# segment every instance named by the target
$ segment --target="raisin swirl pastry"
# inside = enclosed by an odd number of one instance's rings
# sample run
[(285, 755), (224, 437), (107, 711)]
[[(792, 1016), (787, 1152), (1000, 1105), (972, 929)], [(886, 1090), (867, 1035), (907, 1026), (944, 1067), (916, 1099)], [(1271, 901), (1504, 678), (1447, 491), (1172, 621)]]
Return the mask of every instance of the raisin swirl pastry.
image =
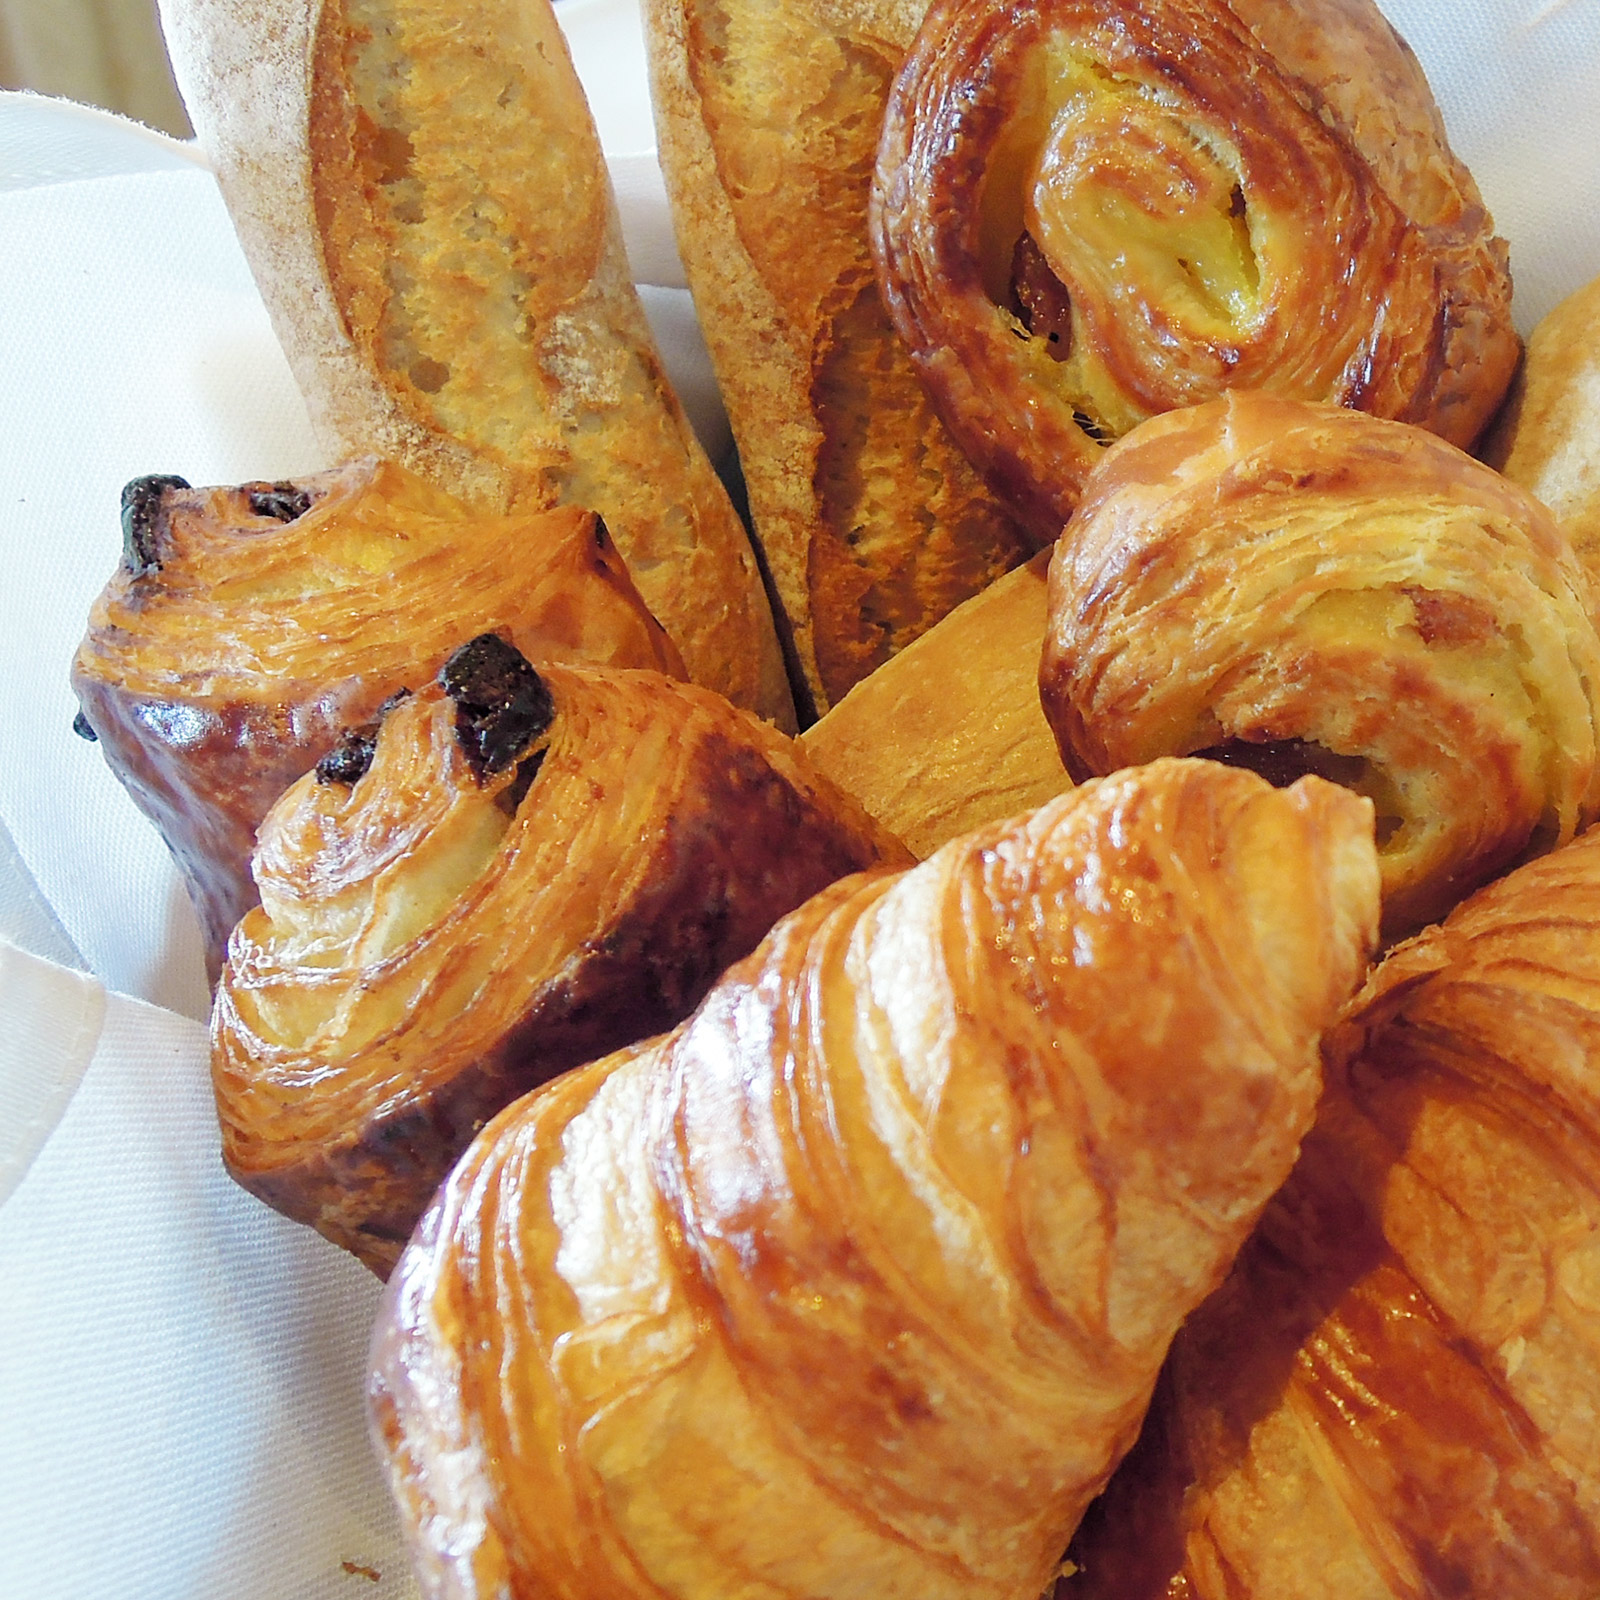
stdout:
[(256, 898), (248, 867), (257, 826), (276, 797), (333, 746), (347, 726), (369, 721), (392, 691), (436, 669), (466, 639), (497, 628), (535, 659), (574, 659), (682, 673), (680, 656), (644, 605), (599, 519), (576, 509), (482, 518), (394, 462), (367, 458), (294, 481), (198, 489), (173, 476), (136, 479), (123, 494), (124, 559), (96, 602), (72, 668), (81, 731), (97, 738), (109, 764), (171, 849), (200, 920), (214, 979), (230, 929)]
[(1243, 386), (1338, 403), (1424, 426), (1467, 448), (1490, 419), (1516, 368), (1507, 258), (1470, 175), (1450, 151), (1436, 106), (1416, 59), (1369, 0), (938, 0), (926, 17), (889, 100), (874, 192), (874, 242), (885, 299), (942, 416), (986, 477), (1044, 538), (1060, 531), (1103, 445), (1151, 415)]
[(795, 713), (770, 606), (749, 537), (671, 388), (632, 279), (599, 138), (550, 0), (228, 0), (161, 0), (162, 25), (181, 91), (281, 344), (330, 460), (372, 452), (395, 458), (485, 513), (576, 505), (602, 515), (648, 605), (679, 648), (691, 678), (789, 728)]
[(1516, 486), (1426, 431), (1335, 407), (1239, 393), (1151, 420), (1107, 453), (1053, 557), (1039, 692), (1068, 768), (1076, 778), (1169, 754), (1202, 754), (1251, 767), (1280, 782), (1311, 770), (1365, 792), (1376, 803), (1388, 939), (1417, 930), (1498, 872), (1568, 840), (1600, 812), (1600, 652), (1586, 573), (1548, 511)]
[(1140, 1442), (1082, 1528), (1057, 1600), (1589, 1600), (1600, 1591), (1600, 938), (1600, 833), (1517, 869), (1385, 960), (1325, 1047), (1328, 1093), (1293, 1177), (1268, 1209), (1227, 1284), (1180, 1333)]
[(372, 1415), (426, 1596), (796, 1596), (920, 1595), (929, 1600), (1035, 1600), (1057, 1568), (1070, 1528), (1132, 1437), (1177, 1322), (1222, 1275), (1262, 1205), (1286, 1174), (1319, 1092), (1316, 1039), (1363, 974), (1378, 909), (1369, 806), (1316, 778), (1285, 792), (1212, 763), (1173, 761), (1083, 787), (1026, 816), (964, 835), (909, 872), (862, 874), (815, 896), (719, 982), (690, 1020), (665, 1038), (590, 1065), (523, 1099), (483, 1131), (434, 1202), (390, 1281), (373, 1348)]
[(715, 694), (652, 672), (531, 664), (491, 633), (453, 653), (434, 682), (392, 704), (376, 730), (358, 729), (276, 802), (263, 824), (253, 865), (262, 900), (234, 929), (214, 1004), (212, 1062), (226, 1164), (245, 1188), (386, 1272), (429, 1198), (473, 1134), (504, 1104), (555, 1074), (668, 1027), (689, 1012), (711, 981), (814, 890), (881, 859), (908, 861), (905, 851), (811, 768), (792, 741)]

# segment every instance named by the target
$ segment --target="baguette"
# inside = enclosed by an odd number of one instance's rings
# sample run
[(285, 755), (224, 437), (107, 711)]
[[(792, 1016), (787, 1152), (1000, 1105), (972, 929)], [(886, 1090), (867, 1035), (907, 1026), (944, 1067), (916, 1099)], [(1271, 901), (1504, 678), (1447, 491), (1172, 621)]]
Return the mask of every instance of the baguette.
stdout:
[(983, 485), (935, 415), (894, 334), (874, 284), (866, 227), (870, 176), (889, 83), (920, 18), (921, 5), (884, 1), (847, 11), (816, 0), (769, 8), (741, 0), (649, 0), (645, 18), (659, 150), (684, 265), (738, 447), (754, 526), (778, 601), (805, 712), (822, 713), (860, 679), (959, 603), (1029, 555), (1033, 547)]
[(678, 646), (693, 679), (791, 728), (792, 700), (757, 562), (738, 517), (670, 389), (629, 273), (613, 195), (587, 104), (549, 0), (481, 0), (470, 8), (428, 0), (162, 0), (162, 18), (180, 88), (321, 441), (332, 458), (383, 453), (490, 513), (572, 503), (602, 514), (644, 599)]

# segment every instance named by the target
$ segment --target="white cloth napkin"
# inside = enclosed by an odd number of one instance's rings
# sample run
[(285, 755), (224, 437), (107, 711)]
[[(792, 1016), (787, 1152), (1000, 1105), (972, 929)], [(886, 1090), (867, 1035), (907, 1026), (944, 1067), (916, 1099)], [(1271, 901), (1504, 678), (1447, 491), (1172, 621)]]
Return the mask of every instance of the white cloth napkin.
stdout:
[[(164, 848), (90, 745), (74, 737), (66, 670), (92, 600), (119, 558), (119, 489), (134, 475), (176, 471), (198, 485), (287, 476), (325, 466), (206, 167), (192, 148), (81, 107), (0, 94), (0, 940), (0, 1516), (0, 1596), (29, 1600), (309, 1600), (414, 1593), (364, 1434), (359, 1385), (377, 1284), (341, 1253), (250, 1200), (221, 1174), (205, 1064), (205, 993), (197, 928)], [(1382, 0), (1427, 67), (1450, 131), (1511, 245), (1522, 331), (1600, 268), (1600, 0)], [(654, 155), (636, 0), (563, 0), (560, 10), (615, 173), (630, 252), (671, 371), (714, 452), (727, 434), (682, 285)]]

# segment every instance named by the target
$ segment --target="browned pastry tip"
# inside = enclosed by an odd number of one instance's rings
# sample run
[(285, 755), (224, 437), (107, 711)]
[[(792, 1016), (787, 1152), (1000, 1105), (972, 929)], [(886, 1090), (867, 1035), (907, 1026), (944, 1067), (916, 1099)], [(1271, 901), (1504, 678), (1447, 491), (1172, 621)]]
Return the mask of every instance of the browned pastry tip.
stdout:
[(499, 629), (535, 660), (572, 659), (682, 673), (681, 657), (642, 601), (604, 526), (594, 514), (572, 508), (482, 517), (396, 463), (370, 457), (292, 481), (197, 489), (170, 475), (137, 479), (123, 491), (124, 559), (96, 602), (71, 671), (83, 728), (92, 733), (119, 779), (168, 842), (201, 922), (213, 979), (232, 925), (257, 898), (248, 867), (258, 825), (273, 801), (331, 747), (346, 726), (370, 720), (393, 690), (434, 672), (457, 646), (480, 631)]
[(1419, 424), (1468, 447), (1499, 405), (1518, 358), (1506, 257), (1470, 175), (1452, 153), (1421, 68), (1371, 0), (1165, 0), (935, 0), (889, 97), (873, 195), (872, 238), (883, 296), (943, 419), (991, 484), (1042, 539), (1056, 537), (1104, 445), (1152, 415), (1240, 386), (1337, 403)]
[(1415, 931), (1499, 872), (1566, 841), (1600, 813), (1600, 652), (1588, 579), (1550, 513), (1522, 490), (1429, 432), (1341, 408), (1240, 392), (1149, 420), (1105, 455), (1051, 562), (1050, 621), (1041, 663), (1040, 694), (1069, 771), (1079, 777), (1172, 754), (1201, 754), (1253, 767), (1278, 783), (1314, 771), (1368, 795), (1376, 802), (1387, 939)]
[(1180, 1333), (1142, 1437), (1073, 1545), (1076, 1574), (1056, 1589), (1056, 1600), (1433, 1600), (1494, 1595), (1501, 1600), (1587, 1600), (1600, 1591), (1600, 1342), (1600, 834), (1592, 832), (1485, 889), (1383, 963), (1326, 1044), (1329, 1093), (1297, 1167), (1224, 1287)]
[(788, 728), (795, 716), (769, 605), (749, 538), (672, 391), (628, 268), (613, 193), (591, 115), (550, 0), (260, 0), (162, 0), (163, 25), (181, 91), (320, 439), (332, 459), (374, 451), (395, 458), (486, 513), (576, 505), (603, 516), (647, 602), (681, 651), (691, 677)]
[(811, 767), (793, 741), (714, 693), (650, 672), (530, 662), (491, 633), (454, 652), (434, 680), (393, 701), (376, 728), (357, 729), (279, 799), (263, 823), (253, 866), (261, 900), (232, 935), (213, 1013), (212, 1071), (228, 1168), (246, 1188), (386, 1273), (432, 1193), (474, 1133), (508, 1101), (563, 1071), (676, 1023), (728, 963), (748, 952), (779, 917), (835, 878), (907, 853)]
[(1035, 1600), (1056, 1568), (1069, 1531), (1133, 1435), (1173, 1329), (1223, 1273), (1262, 1205), (1286, 1174), (1319, 1095), (1316, 1040), (1364, 973), (1378, 914), (1369, 804), (1315, 778), (1284, 791), (1209, 762), (1170, 761), (1087, 785), (1022, 818), (973, 831), (907, 872), (864, 874), (834, 885), (783, 920), (672, 1035), (586, 1067), (525, 1098), (484, 1129), (440, 1191), (393, 1275), (374, 1339), (373, 1425), (427, 1597), (532, 1594), (819, 1597), (914, 1593), (930, 1600)]
[(658, 140), (680, 251), (738, 447), (754, 527), (774, 586), (806, 710), (819, 714), (933, 623), (1037, 548), (984, 485), (931, 407), (877, 294), (866, 235), (868, 184), (889, 83), (920, 16), (921, 1), (878, 0), (846, 8), (818, 0), (775, 6), (760, 0), (651, 0), (645, 9)]

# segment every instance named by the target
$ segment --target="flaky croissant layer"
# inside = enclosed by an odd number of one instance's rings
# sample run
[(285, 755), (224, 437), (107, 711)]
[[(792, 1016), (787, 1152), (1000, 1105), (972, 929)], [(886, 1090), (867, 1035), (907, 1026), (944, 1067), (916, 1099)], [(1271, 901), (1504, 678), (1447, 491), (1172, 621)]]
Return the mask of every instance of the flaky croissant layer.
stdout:
[(1209, 762), (1166, 762), (1077, 790), (1029, 816), (962, 837), (913, 870), (845, 879), (783, 921), (674, 1034), (572, 1073), (511, 1107), (477, 1139), (421, 1223), (393, 1278), (375, 1339), (371, 1395), (376, 1434), (428, 1595), (1031, 1597), (1045, 1585), (1083, 1508), (1131, 1439), (1172, 1331), (1218, 1278), (1290, 1162), (1317, 1100), (1316, 1039), (1359, 977), (1375, 934), (1377, 885), (1368, 805), (1314, 778), (1283, 792)]

